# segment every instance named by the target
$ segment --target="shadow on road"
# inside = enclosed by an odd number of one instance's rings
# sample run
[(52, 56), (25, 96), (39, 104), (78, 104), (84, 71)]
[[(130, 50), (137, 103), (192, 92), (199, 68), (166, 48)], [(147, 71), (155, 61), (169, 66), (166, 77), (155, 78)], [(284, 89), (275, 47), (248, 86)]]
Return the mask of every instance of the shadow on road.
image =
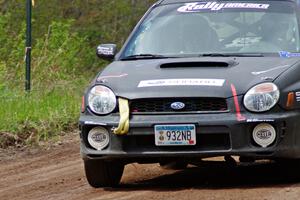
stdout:
[(158, 190), (162, 191), (167, 190), (174, 189), (178, 190), (191, 188), (196, 189), (215, 189), (238, 188), (246, 188), (272, 187), (272, 188), (276, 187), (280, 188), (291, 184), (300, 183), (300, 165), (295, 163), (284, 164), (274, 163), (258, 163), (245, 165), (230, 166), (223, 162), (208, 162), (197, 167), (192, 166), (185, 170), (179, 171), (166, 175), (162, 175), (157, 177), (131, 183), (122, 184), (118, 189), (111, 189), (112, 191), (119, 190), (131, 191), (132, 190)]

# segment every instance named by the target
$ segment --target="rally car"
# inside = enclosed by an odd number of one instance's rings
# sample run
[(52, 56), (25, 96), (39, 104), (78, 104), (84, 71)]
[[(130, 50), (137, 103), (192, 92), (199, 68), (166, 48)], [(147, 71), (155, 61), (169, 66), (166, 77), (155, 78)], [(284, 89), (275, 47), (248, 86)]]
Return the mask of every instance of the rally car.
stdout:
[(80, 121), (81, 152), (84, 162), (87, 181), (94, 187), (111, 187), (119, 184), (125, 165), (133, 162), (144, 163), (159, 163), (163, 165), (174, 163), (183, 168), (189, 163), (197, 162), (203, 158), (219, 156), (240, 156), (240, 160), (277, 159), (300, 159), (300, 73), (299, 8), (296, 1), (282, 0), (269, 1), (265, 0), (216, 0), (162, 0), (153, 5), (137, 25), (121, 50), (117, 52), (115, 44), (104, 44), (97, 47), (97, 56), (113, 62), (98, 74), (87, 89), (82, 101), (82, 110)]

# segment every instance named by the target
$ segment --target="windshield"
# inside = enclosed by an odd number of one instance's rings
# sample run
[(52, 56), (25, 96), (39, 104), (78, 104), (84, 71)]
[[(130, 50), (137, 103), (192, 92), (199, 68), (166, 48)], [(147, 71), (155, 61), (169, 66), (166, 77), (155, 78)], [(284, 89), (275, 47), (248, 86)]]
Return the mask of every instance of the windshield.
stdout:
[(203, 2), (162, 5), (155, 8), (146, 18), (138, 28), (127, 45), (122, 55), (125, 57), (136, 55), (159, 55), (166, 56), (170, 55), (175, 56), (230, 53), (240, 54), (251, 53), (277, 53), (280, 51), (295, 52), (299, 52), (299, 33), (297, 15), (294, 3), (286, 1), (263, 1), (235, 2), (225, 1), (221, 2), (207, 1)]

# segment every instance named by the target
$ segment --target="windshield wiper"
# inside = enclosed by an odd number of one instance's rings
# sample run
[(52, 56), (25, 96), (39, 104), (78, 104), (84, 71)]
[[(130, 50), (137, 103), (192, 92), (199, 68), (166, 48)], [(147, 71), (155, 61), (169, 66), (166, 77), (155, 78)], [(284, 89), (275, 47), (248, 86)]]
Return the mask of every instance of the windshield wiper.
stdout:
[(201, 54), (200, 57), (264, 57), (264, 55), (259, 53), (209, 53), (205, 54)]
[(173, 58), (175, 57), (170, 57), (161, 55), (151, 54), (136, 54), (138, 55), (133, 55), (122, 58), (121, 60), (125, 61), (126, 60), (133, 60), (148, 59), (160, 59), (169, 58)]

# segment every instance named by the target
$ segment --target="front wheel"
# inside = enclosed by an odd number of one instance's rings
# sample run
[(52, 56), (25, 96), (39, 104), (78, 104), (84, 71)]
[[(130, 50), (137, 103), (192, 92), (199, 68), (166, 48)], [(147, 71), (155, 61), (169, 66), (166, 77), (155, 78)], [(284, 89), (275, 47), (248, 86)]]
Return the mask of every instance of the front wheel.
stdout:
[(116, 187), (120, 182), (124, 169), (124, 164), (122, 164), (118, 162), (108, 162), (101, 160), (85, 160), (84, 163), (85, 172), (87, 180), (90, 185), (95, 188), (106, 187)]

